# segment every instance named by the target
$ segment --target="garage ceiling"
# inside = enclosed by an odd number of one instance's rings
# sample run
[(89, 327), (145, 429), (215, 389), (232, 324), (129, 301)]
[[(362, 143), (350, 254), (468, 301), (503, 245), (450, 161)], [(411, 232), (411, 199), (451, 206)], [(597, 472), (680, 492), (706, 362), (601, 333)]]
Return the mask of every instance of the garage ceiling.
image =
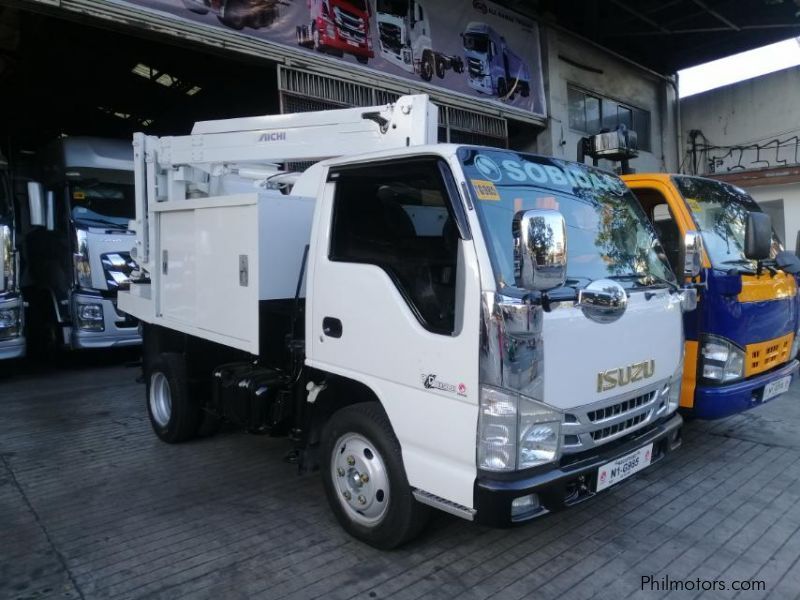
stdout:
[(800, 0), (505, 0), (501, 0), (502, 4), (542, 21), (556, 24), (606, 47), (660, 73), (669, 74), (685, 68), (800, 35)]

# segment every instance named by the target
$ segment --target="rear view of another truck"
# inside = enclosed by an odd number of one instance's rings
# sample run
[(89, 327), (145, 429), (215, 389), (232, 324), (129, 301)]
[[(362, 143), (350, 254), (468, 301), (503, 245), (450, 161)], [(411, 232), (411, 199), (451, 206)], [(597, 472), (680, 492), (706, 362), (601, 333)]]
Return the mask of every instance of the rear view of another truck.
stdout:
[[(800, 341), (798, 328), (796, 272), (800, 267), (795, 256), (784, 251), (771, 228), (770, 219), (744, 190), (720, 181), (696, 177), (656, 173), (623, 175), (623, 180), (634, 191), (657, 230), (668, 257), (676, 272), (691, 275), (699, 291), (698, 309), (684, 316), (686, 337), (684, 375), (680, 405), (684, 411), (699, 418), (714, 419), (737, 413), (771, 400), (786, 392), (798, 371), (797, 357)], [(687, 265), (686, 255), (699, 257), (699, 264)]]
[(25, 354), (26, 347), (23, 332), (24, 311), (18, 283), (18, 257), (16, 246), (15, 210), (7, 162), (0, 153), (0, 360), (18, 358)]

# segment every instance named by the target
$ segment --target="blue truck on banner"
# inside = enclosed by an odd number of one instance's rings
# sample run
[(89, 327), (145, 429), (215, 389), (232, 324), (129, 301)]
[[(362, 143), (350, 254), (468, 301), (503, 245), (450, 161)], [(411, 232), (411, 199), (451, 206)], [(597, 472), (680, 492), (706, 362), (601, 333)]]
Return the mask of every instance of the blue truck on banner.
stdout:
[(337, 59), (367, 70), (425, 82), (438, 87), (545, 117), (545, 106), (538, 25), (533, 21), (493, 3), (480, 0), (280, 0), (120, 0), (130, 4), (216, 27), (232, 30), (251, 37)]

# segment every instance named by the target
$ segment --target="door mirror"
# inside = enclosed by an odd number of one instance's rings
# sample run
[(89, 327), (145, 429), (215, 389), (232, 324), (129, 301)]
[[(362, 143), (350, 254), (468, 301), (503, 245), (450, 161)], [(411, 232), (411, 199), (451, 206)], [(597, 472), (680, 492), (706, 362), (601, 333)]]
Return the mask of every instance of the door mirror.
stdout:
[(693, 278), (699, 276), (702, 266), (703, 244), (701, 234), (697, 231), (687, 231), (684, 237), (683, 252), (683, 276)]
[(44, 227), (47, 223), (44, 192), (42, 184), (38, 182), (28, 182), (27, 187), (29, 210), (29, 221), (31, 227)]
[(515, 215), (512, 225), (512, 233), (514, 241), (514, 267), (516, 287), (528, 290), (544, 291), (562, 286), (566, 281), (567, 252), (566, 223), (560, 211), (537, 209), (519, 212)]
[(750, 212), (748, 215), (745, 234), (745, 257), (752, 260), (764, 260), (769, 259), (772, 239), (772, 232), (771, 219), (768, 214), (759, 212)]
[(46, 194), (45, 213), (46, 227), (48, 231), (54, 231), (55, 227), (55, 216), (54, 195), (54, 191), (47, 191)]

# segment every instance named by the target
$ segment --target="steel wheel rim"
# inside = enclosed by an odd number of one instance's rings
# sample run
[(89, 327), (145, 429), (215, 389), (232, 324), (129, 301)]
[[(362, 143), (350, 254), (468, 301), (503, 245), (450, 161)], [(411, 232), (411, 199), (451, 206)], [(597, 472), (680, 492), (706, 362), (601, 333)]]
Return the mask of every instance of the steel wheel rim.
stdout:
[(164, 374), (160, 372), (156, 372), (151, 376), (149, 401), (152, 415), (158, 425), (164, 427), (168, 425), (171, 415), (171, 392), (168, 380)]
[(353, 521), (364, 526), (375, 527), (386, 517), (390, 500), (390, 487), (388, 473), (384, 460), (373, 444), (360, 434), (348, 433), (337, 439), (330, 464), (331, 476), (337, 497), (346, 514)]

